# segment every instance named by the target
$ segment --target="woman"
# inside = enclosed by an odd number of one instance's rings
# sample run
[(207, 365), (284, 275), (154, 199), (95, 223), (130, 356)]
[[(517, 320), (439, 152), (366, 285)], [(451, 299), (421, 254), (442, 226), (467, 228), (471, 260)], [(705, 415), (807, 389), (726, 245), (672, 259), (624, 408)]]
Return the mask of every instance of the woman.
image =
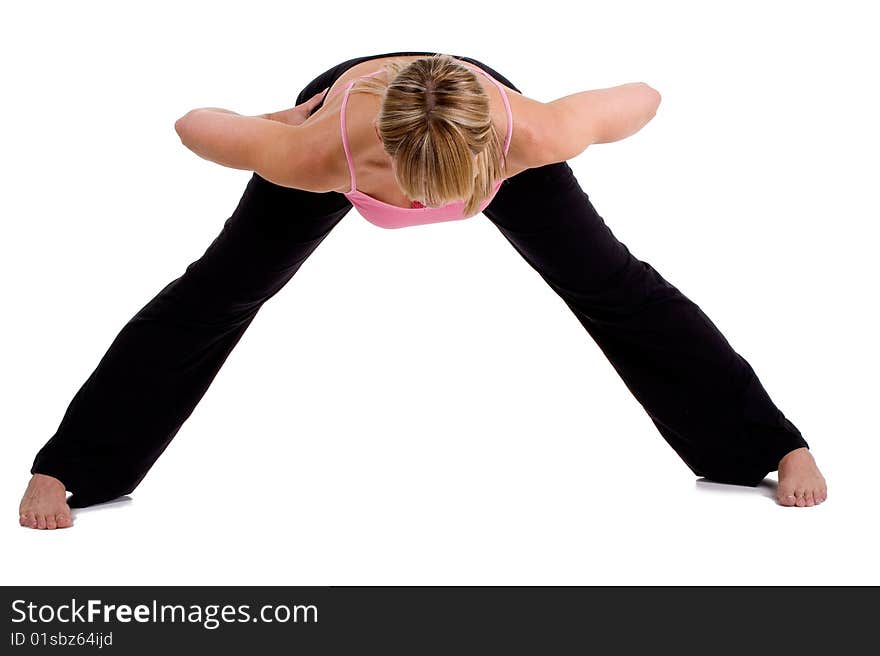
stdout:
[(386, 229), (463, 219), (483, 211), (510, 243), (568, 305), (652, 419), (660, 433), (696, 475), (726, 483), (757, 486), (769, 472), (779, 470), (778, 502), (790, 506), (812, 506), (825, 500), (827, 487), (800, 432), (774, 405), (748, 363), (736, 353), (708, 317), (649, 264), (634, 257), (605, 225), (565, 162), (592, 144), (618, 141), (638, 131), (655, 115), (660, 95), (642, 82), (576, 93), (545, 104), (525, 96), (506, 78), (476, 59), (425, 52), (394, 52), (350, 59), (320, 75), (302, 90), (293, 109), (251, 117), (216, 108), (194, 109), (175, 123), (183, 143), (204, 159), (254, 173), (236, 209), (205, 253), (142, 308), (124, 327), (71, 402), (56, 433), (36, 456), (20, 511), (20, 524), (34, 528), (70, 527), (70, 508), (103, 502), (133, 491), (193, 410), (261, 306), (283, 287), (328, 233), (354, 205), (370, 221)]

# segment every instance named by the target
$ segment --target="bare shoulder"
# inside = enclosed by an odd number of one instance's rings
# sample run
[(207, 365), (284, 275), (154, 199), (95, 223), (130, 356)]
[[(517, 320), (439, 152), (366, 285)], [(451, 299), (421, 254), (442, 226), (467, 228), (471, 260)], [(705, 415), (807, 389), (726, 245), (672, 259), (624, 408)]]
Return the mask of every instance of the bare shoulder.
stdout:
[(545, 150), (541, 135), (552, 123), (552, 107), (547, 103), (531, 98), (505, 86), (504, 87), (510, 105), (513, 122), (512, 138), (508, 155), (509, 164), (508, 168), (510, 177), (524, 170), (541, 166), (546, 164)]
[[(341, 139), (339, 111), (325, 111), (327, 106), (322, 106), (321, 110), (312, 114), (307, 121), (298, 126), (300, 134), (298, 146), (308, 151), (310, 173), (307, 187), (300, 187), (307, 191), (322, 193), (345, 190), (350, 179), (344, 150)], [(330, 102), (339, 100), (335, 98)]]

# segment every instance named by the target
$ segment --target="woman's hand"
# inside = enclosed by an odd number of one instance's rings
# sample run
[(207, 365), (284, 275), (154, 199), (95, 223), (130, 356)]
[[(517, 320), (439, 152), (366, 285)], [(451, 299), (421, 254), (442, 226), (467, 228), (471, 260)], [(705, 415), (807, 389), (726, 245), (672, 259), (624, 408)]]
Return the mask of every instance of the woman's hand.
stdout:
[(324, 94), (330, 88), (328, 87), (297, 106), (281, 111), (258, 115), (258, 117), (272, 120), (294, 126), (302, 124), (309, 116), (313, 108), (319, 104)]

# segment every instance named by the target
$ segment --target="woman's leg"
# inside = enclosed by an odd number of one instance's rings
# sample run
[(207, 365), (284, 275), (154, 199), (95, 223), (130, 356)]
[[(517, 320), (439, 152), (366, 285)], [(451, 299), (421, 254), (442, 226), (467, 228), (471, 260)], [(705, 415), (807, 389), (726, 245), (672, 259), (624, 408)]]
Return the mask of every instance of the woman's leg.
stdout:
[(97, 366), (73, 398), (53, 438), (38, 452), (31, 471), (58, 478), (73, 494), (71, 506), (86, 506), (127, 494), (135, 488), (189, 416), (263, 304), (280, 290), (352, 206), (341, 194), (317, 194), (277, 186), (254, 174), (232, 216), (201, 258), (190, 264), (181, 276), (167, 285), (124, 326)]
[[(54, 436), (37, 454), (30, 473), (56, 477), (72, 492), (71, 507), (88, 506), (132, 492), (190, 415), (262, 305), (289, 281), (301, 265), (353, 206), (339, 193), (316, 193), (277, 186), (254, 173), (236, 209), (202, 257), (190, 264), (181, 276), (167, 285), (124, 326), (96, 367), (72, 399)], [(330, 84), (342, 70), (337, 66), (318, 77), (299, 93), (298, 104)]]
[[(504, 181), (496, 197), (484, 212), (509, 242), (566, 303), (603, 352), (664, 437), (695, 474), (723, 482), (755, 486), (791, 451), (808, 446), (798, 429), (774, 405), (747, 361), (738, 354), (700, 308), (660, 275), (650, 264), (636, 258), (612, 233), (580, 187), (569, 165), (564, 162), (525, 171)], [(791, 464), (793, 486), (800, 480), (818, 481), (821, 477), (811, 460)], [(466, 58), (512, 89), (521, 92), (508, 78), (480, 61)]]
[(661, 434), (696, 475), (723, 482), (755, 486), (792, 450), (809, 446), (798, 430), (773, 403), (747, 361), (737, 353), (706, 314), (650, 265), (634, 256), (613, 234), (584, 193), (567, 162), (562, 162), (526, 171), (505, 181), (485, 213), (512, 245), (567, 304), (652, 419)]
[[(30, 472), (58, 478), (73, 494), (69, 504), (74, 507), (102, 502), (133, 491), (194, 409), (263, 303), (282, 287), (352, 205), (338, 193), (318, 194), (277, 186), (254, 174), (234, 214), (202, 257), (189, 265), (182, 276), (167, 285), (123, 327), (97, 366), (73, 398), (53, 438), (38, 452)], [(350, 67), (365, 60), (399, 54), (426, 54), (430, 52), (400, 51), (351, 58), (321, 73), (298, 94), (297, 105), (329, 86)], [(59, 505), (40, 501), (47, 496), (63, 494), (51, 479), (31, 482), (22, 502), (22, 510)], [(21, 523), (38, 526), (32, 509)]]

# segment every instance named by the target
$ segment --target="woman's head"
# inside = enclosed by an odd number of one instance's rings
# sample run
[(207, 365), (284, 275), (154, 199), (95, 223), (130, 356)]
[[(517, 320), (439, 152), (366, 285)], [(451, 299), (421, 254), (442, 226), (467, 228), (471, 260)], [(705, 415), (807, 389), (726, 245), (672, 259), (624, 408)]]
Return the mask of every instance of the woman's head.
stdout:
[(354, 85), (352, 92), (363, 91), (379, 95), (382, 101), (376, 124), (385, 151), (391, 156), (397, 182), (407, 196), (434, 208), (460, 199), (465, 201), (464, 215), (474, 215), (481, 204), (491, 193), (494, 183), (502, 177), (504, 162), (501, 142), (491, 120), (489, 99), (474, 71), (448, 54), (424, 56), (406, 65), (393, 61), (386, 65), (387, 79), (363, 78)]

